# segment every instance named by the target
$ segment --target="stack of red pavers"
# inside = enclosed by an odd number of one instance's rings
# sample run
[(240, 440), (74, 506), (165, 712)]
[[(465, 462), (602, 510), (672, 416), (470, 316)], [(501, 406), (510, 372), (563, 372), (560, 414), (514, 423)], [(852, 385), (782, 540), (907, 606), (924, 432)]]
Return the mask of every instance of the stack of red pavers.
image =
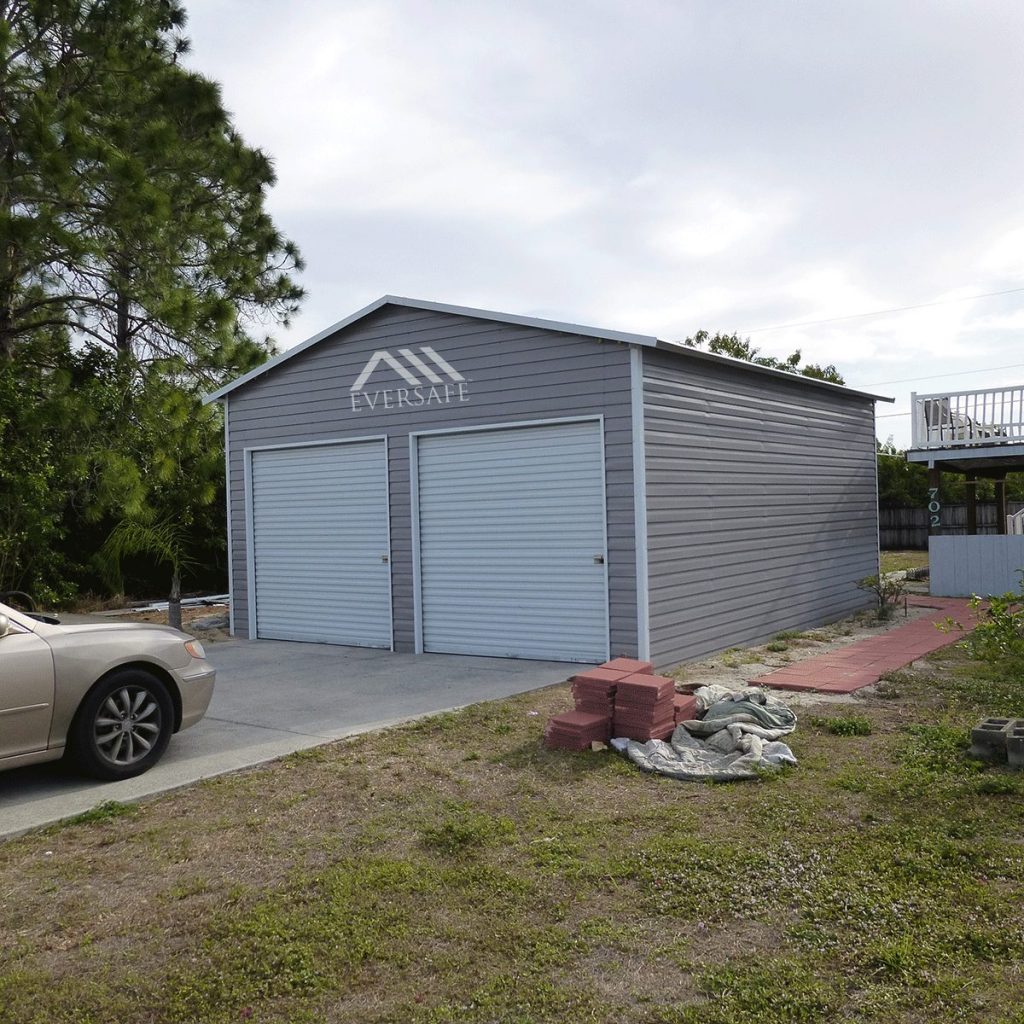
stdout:
[(578, 674), (573, 678), (573, 693), (576, 711), (550, 718), (545, 731), (545, 743), (550, 748), (577, 750), (584, 749), (596, 741), (606, 743), (610, 737), (615, 705), (615, 695), (618, 682), (632, 674), (652, 671), (653, 664), (632, 659), (618, 658), (597, 667)]
[(644, 673), (634, 673), (623, 678), (616, 685), (616, 690), (612, 734), (617, 737), (626, 737), (635, 740), (667, 739), (674, 731), (675, 723), (674, 681), (670, 678)]
[(607, 742), (610, 737), (625, 737), (636, 740), (668, 739), (678, 722), (694, 717), (697, 705), (694, 698), (676, 694), (674, 679), (653, 674), (652, 662), (618, 658), (574, 676), (572, 688), (576, 710), (550, 718), (545, 731), (545, 744), (552, 748), (583, 750), (595, 741)]
[(610, 720), (614, 711), (616, 684), (629, 673), (610, 669), (603, 666), (580, 673), (573, 677), (572, 690), (576, 710), (596, 714), (602, 714)]

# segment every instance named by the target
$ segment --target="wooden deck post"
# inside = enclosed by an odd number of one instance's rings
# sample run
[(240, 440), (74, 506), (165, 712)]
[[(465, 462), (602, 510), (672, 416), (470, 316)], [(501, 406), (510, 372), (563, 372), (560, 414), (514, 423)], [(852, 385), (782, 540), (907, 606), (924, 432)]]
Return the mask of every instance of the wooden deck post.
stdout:
[(968, 477), (965, 481), (966, 505), (966, 534), (972, 536), (977, 535), (977, 479)]
[(995, 499), (997, 523), (996, 523), (998, 535), (1007, 535), (1007, 522), (1006, 477), (1004, 475), (994, 480)]
[(928, 502), (927, 506), (929, 515), (929, 535), (936, 535), (941, 533), (941, 503), (940, 492), (941, 470), (936, 464), (929, 464), (928, 471)]

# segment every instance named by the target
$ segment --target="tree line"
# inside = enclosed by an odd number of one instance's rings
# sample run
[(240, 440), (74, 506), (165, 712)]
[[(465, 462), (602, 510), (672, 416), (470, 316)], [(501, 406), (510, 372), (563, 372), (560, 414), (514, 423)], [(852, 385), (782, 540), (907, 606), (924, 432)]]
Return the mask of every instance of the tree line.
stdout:
[[(897, 448), (890, 437), (886, 442), (877, 442), (879, 506), (893, 508), (910, 507), (925, 508), (928, 503), (928, 471), (923, 463), (907, 463), (904, 451)], [(961, 504), (967, 501), (967, 487), (965, 478), (957, 474), (943, 473), (941, 477), (941, 499), (944, 504)], [(1009, 473), (1006, 479), (1007, 500), (1024, 501), (1024, 473)], [(995, 500), (994, 481), (990, 478), (978, 478), (976, 485), (976, 501), (991, 502)]]
[(202, 406), (201, 394), (262, 362), (274, 349), (266, 330), (289, 320), (303, 296), (292, 275), (303, 265), (295, 245), (279, 233), (265, 207), (274, 172), (269, 156), (242, 140), (224, 107), (217, 84), (183, 65), (185, 12), (176, 0), (0, 0), (0, 590), (24, 590), (47, 602), (67, 600), (83, 589), (119, 588), (121, 569), (134, 553), (165, 562), (167, 578), (193, 563), (217, 569), (223, 545), (223, 460), (219, 409)]

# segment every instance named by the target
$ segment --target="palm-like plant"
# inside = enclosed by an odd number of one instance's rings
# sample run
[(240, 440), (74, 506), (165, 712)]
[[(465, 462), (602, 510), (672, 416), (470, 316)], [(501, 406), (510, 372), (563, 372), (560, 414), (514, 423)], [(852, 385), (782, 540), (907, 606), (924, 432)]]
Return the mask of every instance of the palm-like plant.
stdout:
[(181, 606), (181, 576), (196, 563), (188, 555), (190, 535), (180, 524), (167, 519), (150, 523), (135, 519), (126, 519), (119, 522), (99, 550), (99, 559), (104, 572), (113, 587), (119, 589), (122, 560), (132, 556), (148, 556), (168, 566), (172, 573), (168, 611), (168, 625), (178, 629), (182, 629)]

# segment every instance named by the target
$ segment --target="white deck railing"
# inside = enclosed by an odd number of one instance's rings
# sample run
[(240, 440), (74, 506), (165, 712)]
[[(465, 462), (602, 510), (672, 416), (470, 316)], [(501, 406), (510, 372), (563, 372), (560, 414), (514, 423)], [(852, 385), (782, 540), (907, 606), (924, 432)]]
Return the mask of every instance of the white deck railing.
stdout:
[(1024, 443), (1024, 385), (1013, 387), (921, 395), (915, 393), (911, 395), (912, 417), (912, 449), (923, 449), (999, 444), (1009, 442)]

